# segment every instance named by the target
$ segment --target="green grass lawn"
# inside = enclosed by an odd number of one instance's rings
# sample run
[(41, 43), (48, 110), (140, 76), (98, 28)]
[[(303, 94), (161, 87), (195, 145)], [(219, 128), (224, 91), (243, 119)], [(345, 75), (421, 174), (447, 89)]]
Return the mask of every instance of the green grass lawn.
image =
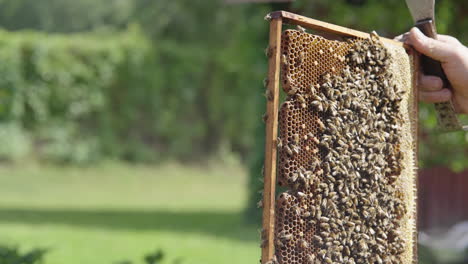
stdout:
[(132, 260), (134, 264), (142, 263), (142, 255), (159, 248), (163, 250), (166, 256), (164, 263), (173, 263), (178, 259), (184, 264), (221, 264), (257, 263), (260, 254), (257, 229), (243, 225), (242, 212), (246, 197), (246, 171), (237, 165), (193, 167), (170, 164), (152, 167), (109, 163), (94, 168), (22, 166), (0, 166), (0, 242), (19, 246), (25, 250), (32, 247), (45, 247), (51, 249), (44, 264), (111, 264), (124, 260)]

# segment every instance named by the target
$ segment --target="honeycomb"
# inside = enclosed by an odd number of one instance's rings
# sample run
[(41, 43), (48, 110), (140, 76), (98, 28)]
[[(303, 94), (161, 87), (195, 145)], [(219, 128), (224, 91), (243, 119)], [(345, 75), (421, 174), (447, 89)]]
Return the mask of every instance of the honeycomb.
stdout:
[[(410, 104), (410, 83), (396, 75), (410, 76), (409, 70), (401, 73), (398, 60), (405, 55), (383, 45), (377, 36), (373, 35), (368, 39), (330, 40), (298, 30), (285, 30), (282, 35), (281, 52), (281, 76), (283, 89), (288, 95), (279, 110), (278, 169), (277, 183), (288, 190), (278, 195), (276, 202), (275, 237), (275, 261), (286, 264), (305, 263), (412, 263), (414, 257), (413, 246), (414, 220), (414, 160), (415, 146), (411, 141), (411, 110), (406, 105)], [(407, 60), (402, 65), (411, 65)]]

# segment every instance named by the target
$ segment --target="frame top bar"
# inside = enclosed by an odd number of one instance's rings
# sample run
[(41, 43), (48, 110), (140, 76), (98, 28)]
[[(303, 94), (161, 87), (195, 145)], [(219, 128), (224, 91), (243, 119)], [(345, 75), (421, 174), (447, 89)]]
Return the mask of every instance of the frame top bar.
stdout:
[[(326, 32), (333, 33), (340, 36), (344, 36), (364, 38), (369, 38), (369, 34), (361, 31), (355, 30), (340, 26), (329, 23), (324, 22), (306, 17), (295, 14), (285, 11), (276, 11), (269, 14), (272, 19), (282, 18), (284, 23), (298, 25), (302, 26), (306, 28), (317, 30), (322, 32)], [(390, 39), (382, 37), (380, 37), (381, 40), (389, 44), (406, 47), (404, 43)]]

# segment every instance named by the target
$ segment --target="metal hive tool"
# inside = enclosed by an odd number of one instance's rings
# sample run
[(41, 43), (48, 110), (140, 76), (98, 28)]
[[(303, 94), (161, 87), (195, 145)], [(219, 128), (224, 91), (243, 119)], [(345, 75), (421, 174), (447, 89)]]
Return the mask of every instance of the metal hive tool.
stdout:
[[(266, 137), (264, 178), (262, 263), (312, 263), (416, 263), (416, 160), (417, 110), (415, 97), (417, 57), (411, 49), (405, 50), (400, 43), (367, 34), (281, 11), (267, 15), (270, 20), (269, 69), (267, 90)], [(370, 121), (381, 122), (380, 108), (372, 105), (380, 105), (382, 100), (387, 100), (391, 128), (387, 130), (372, 127), (375, 137), (360, 136), (358, 142), (334, 131), (344, 131), (351, 123), (353, 112), (371, 111), (378, 116)], [(388, 80), (392, 89), (370, 92), (379, 96), (378, 100), (362, 99), (363, 109), (355, 108), (361, 98), (351, 94), (349, 102), (343, 102), (345, 97), (328, 93), (338, 89), (345, 74), (353, 76), (370, 76), (371, 81), (378, 80), (380, 85)], [(381, 45), (389, 62), (374, 69), (360, 64), (353, 55), (363, 42), (372, 45), (375, 40), (375, 46)], [(362, 152), (365, 162), (359, 161), (361, 155), (356, 160), (340, 161), (331, 166), (329, 161), (347, 154), (356, 156), (357, 145), (352, 147), (346, 144), (358, 145), (361, 141), (383, 146), (381, 150), (374, 150), (372, 146)], [(335, 41), (295, 29), (282, 31), (282, 23), (294, 24), (314, 29), (321, 33), (334, 34)], [(381, 178), (370, 179), (373, 168), (382, 168)], [(279, 89), (280, 83), (287, 96), (279, 108)], [(276, 183), (287, 190), (276, 195)], [(373, 208), (381, 208), (382, 213), (372, 213)], [(330, 107), (343, 112), (331, 114)], [(400, 98), (392, 92), (402, 90)], [(335, 123), (343, 118), (343, 123)], [(343, 88), (340, 92), (349, 92)]]

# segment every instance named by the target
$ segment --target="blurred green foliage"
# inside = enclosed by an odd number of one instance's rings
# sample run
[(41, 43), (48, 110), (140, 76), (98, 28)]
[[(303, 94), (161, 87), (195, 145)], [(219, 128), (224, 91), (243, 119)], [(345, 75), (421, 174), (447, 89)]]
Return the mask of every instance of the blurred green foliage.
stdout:
[(136, 107), (145, 104), (138, 95), (129, 96), (132, 87), (139, 85), (140, 92), (151, 92), (151, 87), (144, 83), (150, 75), (146, 70), (152, 62), (150, 44), (136, 28), (125, 32), (111, 35), (93, 34), (56, 35), (32, 32), (23, 32), (15, 33), (0, 31), (0, 89), (2, 101), (0, 116), (3, 136), (1, 140), (7, 148), (2, 149), (1, 158), (6, 159), (20, 158), (23, 154), (27, 155), (33, 151), (43, 158), (59, 161), (82, 162), (93, 160), (103, 153), (112, 154), (129, 151), (126, 146), (115, 144), (125, 138), (131, 140), (126, 134), (137, 117), (130, 115)]
[(43, 263), (44, 254), (48, 253), (48, 249), (38, 248), (32, 249), (28, 251), (24, 252), (19, 252), (21, 251), (17, 247), (5, 245), (0, 245), (0, 264), (36, 264)]
[[(61, 161), (82, 163), (110, 157), (135, 161), (154, 161), (162, 158), (199, 159), (218, 152), (220, 146), (236, 151), (245, 159), (254, 141), (251, 135), (260, 119), (257, 104), (261, 102), (260, 81), (266, 68), (263, 53), (267, 27), (262, 18), (268, 9), (257, 6), (238, 6), (227, 8), (222, 2), (212, 0), (201, 3), (190, 1), (61, 1), (49, 0), (38, 2), (21, 0), (17, 1), (0, 1), (0, 11), (5, 13), (0, 20), (0, 25), (12, 30), (29, 28), (50, 32), (70, 32), (93, 29), (93, 33), (60, 34), (25, 32), (0, 32), (0, 91), (3, 102), (0, 118), (7, 128), (3, 132), (9, 134), (2, 138), (7, 145), (13, 140), (22, 142), (0, 152), (1, 158), (12, 159), (32, 152), (42, 158)], [(138, 26), (123, 27), (128, 24), (140, 24), (143, 31)]]
[(63, 33), (87, 31), (99, 28), (124, 28), (135, 12), (135, 1), (131, 0), (43, 0), (39, 1), (35, 0), (0, 0), (0, 26), (8, 30), (13, 30), (30, 29), (51, 32), (63, 32)]

